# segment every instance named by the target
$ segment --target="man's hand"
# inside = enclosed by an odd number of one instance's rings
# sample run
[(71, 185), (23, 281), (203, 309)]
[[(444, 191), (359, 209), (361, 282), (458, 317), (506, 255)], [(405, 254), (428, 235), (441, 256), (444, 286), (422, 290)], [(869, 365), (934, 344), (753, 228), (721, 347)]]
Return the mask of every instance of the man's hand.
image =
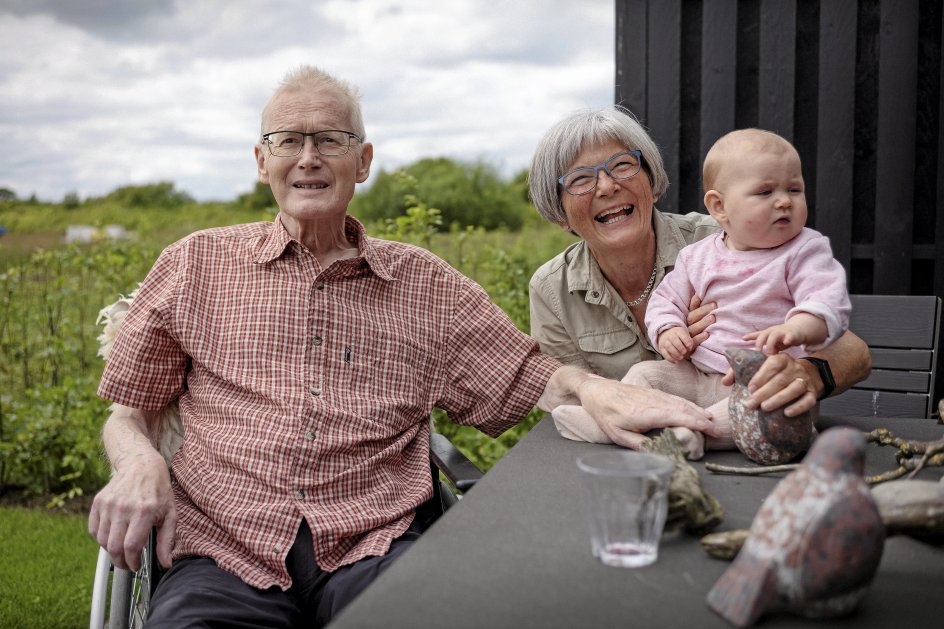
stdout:
[(720, 432), (711, 421), (711, 413), (689, 401), (654, 389), (645, 389), (611, 380), (599, 378), (588, 378), (580, 385), (578, 393), (583, 406), (595, 420), (603, 431), (614, 443), (637, 450), (648, 440), (644, 433), (659, 428), (681, 426), (713, 436), (720, 436)]
[(141, 565), (141, 553), (152, 527), (158, 527), (156, 551), (161, 564), (169, 568), (177, 519), (167, 464), (148, 438), (148, 426), (153, 424), (154, 414), (136, 409), (116, 405), (103, 430), (103, 441), (115, 471), (111, 480), (94, 498), (89, 518), (89, 533), (109, 554), (115, 567), (136, 571)]
[(549, 412), (561, 404), (581, 405), (594, 419), (605, 434), (615, 443), (637, 450), (648, 440), (644, 433), (654, 429), (672, 426), (681, 426), (716, 437), (721, 436), (719, 430), (711, 420), (712, 414), (693, 403), (672, 395), (655, 390), (639, 388), (631, 385), (591, 375), (575, 367), (563, 365), (552, 375), (537, 406)]
[(95, 496), (89, 518), (89, 532), (101, 546), (107, 550), (116, 567), (133, 571), (140, 568), (143, 548), (148, 539), (152, 526), (158, 526), (157, 549), (158, 559), (163, 566), (169, 567), (176, 517), (168, 468), (158, 453), (156, 461), (149, 465), (126, 466), (121, 470), (117, 471), (109, 483)]

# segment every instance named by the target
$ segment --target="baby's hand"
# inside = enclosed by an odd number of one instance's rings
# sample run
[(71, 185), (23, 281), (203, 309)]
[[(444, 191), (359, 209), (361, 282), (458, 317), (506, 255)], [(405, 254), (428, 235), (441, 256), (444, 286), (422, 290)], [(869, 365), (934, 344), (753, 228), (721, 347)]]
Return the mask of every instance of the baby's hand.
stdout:
[(788, 323), (772, 326), (764, 330), (754, 332), (744, 335), (743, 340), (755, 340), (755, 349), (764, 352), (769, 355), (773, 355), (787, 348), (802, 345), (806, 343), (805, 335), (798, 329)]
[(659, 351), (665, 359), (674, 364), (686, 358), (692, 351), (694, 347), (694, 343), (687, 330), (683, 327), (672, 327), (661, 332), (658, 337), (658, 347)]
[(825, 342), (828, 331), (825, 321), (818, 316), (805, 312), (798, 312), (789, 318), (785, 323), (773, 326), (763, 330), (744, 335), (743, 340), (755, 340), (755, 349), (762, 351), (769, 355), (773, 355), (786, 348), (804, 345), (808, 346), (815, 345)]

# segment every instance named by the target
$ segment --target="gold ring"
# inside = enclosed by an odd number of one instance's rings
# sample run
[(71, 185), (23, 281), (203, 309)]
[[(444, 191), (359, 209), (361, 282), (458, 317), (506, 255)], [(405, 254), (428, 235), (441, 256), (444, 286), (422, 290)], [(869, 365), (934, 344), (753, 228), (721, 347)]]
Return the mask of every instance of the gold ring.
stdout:
[(798, 377), (796, 377), (794, 380), (802, 382), (805, 388), (807, 386), (807, 382), (804, 378)]

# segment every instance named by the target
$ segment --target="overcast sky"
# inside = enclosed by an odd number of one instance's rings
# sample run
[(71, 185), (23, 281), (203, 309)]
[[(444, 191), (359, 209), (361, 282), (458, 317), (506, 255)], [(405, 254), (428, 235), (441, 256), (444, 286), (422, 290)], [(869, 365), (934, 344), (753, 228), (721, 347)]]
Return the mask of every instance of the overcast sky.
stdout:
[(73, 0), (0, 0), (0, 135), (5, 145), (0, 153), (0, 187), (12, 189), (21, 199), (35, 193), (41, 200), (58, 201), (71, 191), (84, 198), (106, 194), (119, 186), (169, 180), (199, 200), (228, 200), (252, 188), (256, 177), (252, 149), (258, 133), (261, 108), (286, 71), (303, 63), (317, 65), (357, 85), (361, 90), (368, 138), (375, 146), (374, 171), (391, 170), (428, 156), (446, 156), (465, 161), (486, 160), (507, 176), (526, 167), (537, 140), (550, 124), (572, 110), (611, 104), (614, 92), (614, 0)]

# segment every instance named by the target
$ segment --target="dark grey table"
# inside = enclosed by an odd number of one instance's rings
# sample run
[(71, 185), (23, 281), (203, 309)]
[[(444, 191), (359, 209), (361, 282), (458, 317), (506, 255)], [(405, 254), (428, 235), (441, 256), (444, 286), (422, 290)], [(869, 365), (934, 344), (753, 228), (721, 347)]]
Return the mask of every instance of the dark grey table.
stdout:
[[(695, 538), (680, 533), (663, 537), (658, 562), (642, 569), (606, 567), (591, 555), (575, 462), (578, 455), (607, 446), (577, 443), (560, 438), (548, 417), (515, 446), (458, 504), (447, 512), (417, 543), (337, 618), (331, 629), (362, 627), (405, 628), (593, 628), (597, 627), (698, 629), (731, 626), (705, 606), (705, 595), (729, 563), (709, 558)], [(881, 565), (866, 599), (853, 616), (829, 622), (829, 626), (921, 629), (944, 627), (944, 550), (906, 538), (887, 539)], [(749, 477), (711, 474), (697, 462), (705, 486), (723, 505), (727, 513), (720, 530), (748, 527), (764, 498), (782, 476)], [(925, 440), (941, 438), (944, 427), (929, 419), (891, 419), (880, 423), (902, 437)], [(895, 468), (890, 447), (868, 446), (868, 474)], [(759, 627), (820, 626), (827, 624), (786, 614), (763, 618)], [(880, 425), (876, 420), (822, 418), (821, 427), (842, 423), (869, 430)], [(748, 462), (737, 452), (708, 452), (707, 461), (744, 465)], [(940, 479), (941, 467), (922, 472), (921, 478)]]

